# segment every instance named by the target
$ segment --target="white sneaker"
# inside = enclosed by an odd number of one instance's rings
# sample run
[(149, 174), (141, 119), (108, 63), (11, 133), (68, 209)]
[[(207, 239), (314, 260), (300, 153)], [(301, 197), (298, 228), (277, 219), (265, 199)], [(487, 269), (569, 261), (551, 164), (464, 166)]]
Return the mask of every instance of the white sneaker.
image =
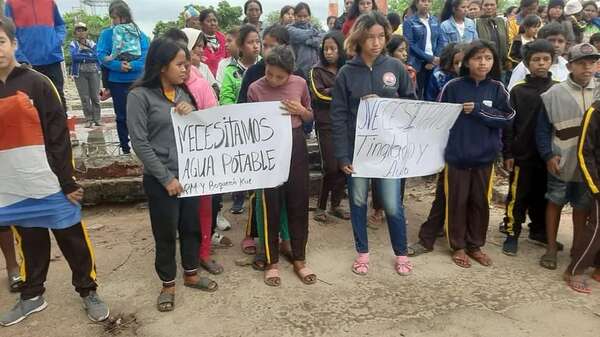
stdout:
[(232, 227), (229, 221), (223, 216), (221, 212), (220, 211), (217, 215), (216, 220), (216, 225), (218, 229), (222, 231), (226, 231), (230, 229)]

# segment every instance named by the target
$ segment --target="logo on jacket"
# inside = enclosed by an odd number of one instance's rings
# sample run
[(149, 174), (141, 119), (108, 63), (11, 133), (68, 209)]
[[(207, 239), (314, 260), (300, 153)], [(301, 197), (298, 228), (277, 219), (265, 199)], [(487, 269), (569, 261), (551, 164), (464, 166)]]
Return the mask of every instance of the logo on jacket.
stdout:
[(397, 79), (395, 75), (391, 72), (385, 72), (383, 76), (383, 82), (386, 87), (395, 87), (396, 85)]

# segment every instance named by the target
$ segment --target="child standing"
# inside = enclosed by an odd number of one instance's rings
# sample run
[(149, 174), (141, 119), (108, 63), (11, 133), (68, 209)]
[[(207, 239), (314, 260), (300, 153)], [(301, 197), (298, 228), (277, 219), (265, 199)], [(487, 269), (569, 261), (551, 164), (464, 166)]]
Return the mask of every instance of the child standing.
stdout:
[[(261, 47), (259, 33), (256, 27), (250, 24), (245, 24), (240, 28), (239, 35), (236, 42), (239, 52), (239, 58), (233, 58), (230, 64), (226, 66), (220, 93), (220, 104), (225, 105), (236, 104), (243, 77), (247, 69), (257, 63)], [(232, 192), (233, 204), (230, 210), (231, 214), (240, 214), (244, 212), (244, 206), (245, 192)]]
[(513, 66), (516, 66), (523, 59), (521, 51), (523, 46), (531, 42), (536, 39), (537, 33), (542, 23), (540, 17), (536, 15), (528, 15), (523, 21), (519, 28), (519, 35), (513, 39), (509, 48), (508, 56), (509, 60), (513, 62)]
[[(553, 86), (541, 96), (543, 101), (542, 110), (539, 114), (536, 129), (536, 141), (539, 153), (546, 164), (548, 172), (547, 189), (546, 228), (548, 245), (545, 254), (541, 257), (540, 264), (546, 269), (557, 269), (557, 255), (558, 247), (556, 241), (561, 212), (564, 205), (570, 203), (573, 208), (572, 214), (574, 228), (583, 228), (587, 220), (591, 200), (587, 188), (583, 182), (577, 163), (577, 143), (580, 132), (579, 128), (585, 111), (591, 106), (594, 97), (595, 83), (593, 76), (600, 55), (594, 47), (587, 43), (572, 46), (569, 51), (568, 58), (568, 66), (571, 73), (567, 80)], [(580, 279), (573, 276), (570, 285), (574, 288), (581, 288)]]
[(399, 35), (393, 35), (386, 47), (387, 49), (388, 55), (401, 61), (404, 66), (405, 70), (407, 71), (415, 89), (417, 88), (417, 73), (415, 69), (408, 63), (408, 52), (409, 48), (406, 40), (403, 36)]
[(592, 275), (592, 279), (600, 282), (600, 158), (597, 154), (597, 149), (600, 145), (598, 136), (600, 133), (600, 104), (597, 100), (588, 111), (584, 115), (581, 129), (581, 133), (578, 148), (578, 159), (584, 181), (591, 192), (593, 197), (589, 225), (574, 228), (574, 239), (572, 253), (571, 263), (567, 271), (566, 277), (569, 281), (571, 287), (577, 291), (587, 293), (592, 291), (587, 285), (583, 275), (586, 269), (592, 266), (596, 268)]
[(344, 37), (340, 31), (332, 31), (324, 37), (321, 49), (320, 63), (313, 67), (309, 73), (309, 86), (312, 96), (318, 141), (321, 154), (323, 175), (319, 200), (314, 219), (321, 222), (328, 222), (328, 217), (326, 212), (328, 197), (331, 192), (331, 206), (330, 213), (336, 217), (346, 220), (350, 219), (349, 213), (340, 207), (341, 201), (344, 196), (346, 179), (345, 175), (339, 168), (333, 148), (332, 129), (330, 113), (331, 93), (335, 83), (335, 78), (338, 71), (345, 63), (345, 54), (343, 49)]
[(543, 103), (540, 95), (545, 92), (555, 83), (549, 70), (552, 64), (555, 53), (554, 48), (548, 40), (539, 39), (523, 47), (524, 64), (528, 67), (529, 73), (523, 81), (514, 86), (510, 93), (510, 102), (515, 112), (515, 117), (511, 124), (502, 132), (504, 168), (510, 172), (509, 185), (510, 192), (506, 202), (506, 215), (505, 220), (507, 237), (503, 245), (503, 253), (512, 256), (517, 255), (518, 245), (518, 240), (527, 212), (531, 221), (530, 228), (530, 237), (546, 237), (545, 224), (546, 194), (546, 173), (545, 164), (537, 150), (535, 140), (535, 128), (540, 110)]
[(481, 40), (472, 42), (465, 52), (460, 71), (461, 76), (447, 83), (440, 94), (440, 102), (463, 104), (463, 110), (451, 129), (445, 153), (446, 166), (444, 170), (444, 178), (446, 202), (445, 228), (450, 247), (453, 251), (452, 260), (460, 267), (467, 268), (471, 266), (469, 256), (484, 266), (490, 266), (492, 262), (488, 255), (480, 249), (485, 245), (489, 218), (489, 200), (492, 186), (493, 164), (501, 148), (500, 132), (514, 116), (514, 112), (509, 103), (508, 95), (502, 83), (494, 79), (500, 77), (500, 68), (499, 59), (491, 42)]
[(226, 37), (226, 42), (225, 46), (227, 51), (230, 56), (221, 60), (218, 65), (216, 76), (216, 80), (220, 88), (224, 77), (225, 69), (231, 63), (233, 59), (237, 59), (239, 56), (239, 50), (236, 42), (239, 35), (239, 31), (240, 27), (236, 26), (227, 31)]
[[(352, 266), (353, 273), (366, 276), (369, 268), (369, 252), (367, 232), (367, 203), (369, 178), (352, 177), (353, 172), (352, 159), (356, 126), (357, 111), (361, 99), (370, 96), (393, 98), (415, 98), (414, 91), (411, 81), (401, 62), (384, 54), (384, 49), (391, 35), (389, 24), (383, 15), (378, 12), (372, 12), (359, 17), (345, 42), (346, 52), (356, 56), (339, 71), (333, 93), (331, 116), (336, 157), (342, 170), (348, 175), (348, 182), (351, 213), (351, 219), (358, 256)], [(372, 179), (383, 205), (387, 220), (394, 253), (396, 257), (395, 270), (401, 275), (409, 275), (412, 270), (412, 265), (407, 257), (406, 226), (402, 201), (402, 179)]]
[(433, 72), (432, 77), (424, 94), (424, 99), (430, 101), (437, 101), (440, 91), (448, 81), (458, 76), (464, 53), (464, 45), (454, 43), (450, 43), (445, 47), (440, 56), (440, 64)]
[(291, 115), (292, 131), (292, 150), (289, 177), (287, 182), (279, 187), (264, 189), (263, 209), (266, 219), (261, 223), (264, 227), (264, 240), (266, 263), (264, 281), (268, 286), (279, 286), (281, 282), (278, 266), (279, 254), (280, 213), (283, 203), (287, 206), (289, 230), (294, 271), (304, 284), (315, 284), (318, 278), (305, 264), (305, 253), (308, 236), (308, 152), (301, 123), (309, 121), (313, 118), (310, 102), (310, 94), (305, 80), (298, 76), (292, 74), (294, 70), (294, 55), (290, 47), (284, 46), (276, 46), (265, 57), (265, 76), (251, 85), (248, 90), (248, 102), (281, 101), (284, 109)]

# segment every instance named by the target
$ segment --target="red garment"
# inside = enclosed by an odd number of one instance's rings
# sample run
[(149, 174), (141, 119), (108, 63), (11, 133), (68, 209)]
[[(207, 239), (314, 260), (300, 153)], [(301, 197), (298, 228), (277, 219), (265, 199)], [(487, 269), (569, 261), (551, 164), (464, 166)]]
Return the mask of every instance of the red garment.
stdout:
[(213, 50), (209, 45), (205, 46), (204, 51), (204, 59), (205, 57), (204, 63), (207, 64), (210, 70), (215, 77), (217, 72), (219, 62), (223, 59), (229, 57), (228, 51), (225, 46), (226, 42), (226, 37), (222, 33), (217, 31), (215, 35), (219, 43), (219, 47), (217, 50)]
[(349, 33), (357, 18), (353, 18), (355, 19), (347, 19), (344, 23), (342, 27), (342, 31), (345, 37), (347, 37)]

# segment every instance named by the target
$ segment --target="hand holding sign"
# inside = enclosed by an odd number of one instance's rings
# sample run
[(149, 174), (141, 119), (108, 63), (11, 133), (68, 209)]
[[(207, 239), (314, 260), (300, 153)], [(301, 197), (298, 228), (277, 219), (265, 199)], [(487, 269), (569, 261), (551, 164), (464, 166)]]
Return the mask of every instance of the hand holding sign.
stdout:
[(356, 131), (353, 164), (341, 168), (346, 173), (357, 177), (376, 178), (400, 178), (429, 175), (438, 172), (444, 167), (444, 152), (449, 135), (449, 131), (463, 108), (461, 104), (453, 104), (383, 98), (369, 98), (361, 100), (357, 115)]

